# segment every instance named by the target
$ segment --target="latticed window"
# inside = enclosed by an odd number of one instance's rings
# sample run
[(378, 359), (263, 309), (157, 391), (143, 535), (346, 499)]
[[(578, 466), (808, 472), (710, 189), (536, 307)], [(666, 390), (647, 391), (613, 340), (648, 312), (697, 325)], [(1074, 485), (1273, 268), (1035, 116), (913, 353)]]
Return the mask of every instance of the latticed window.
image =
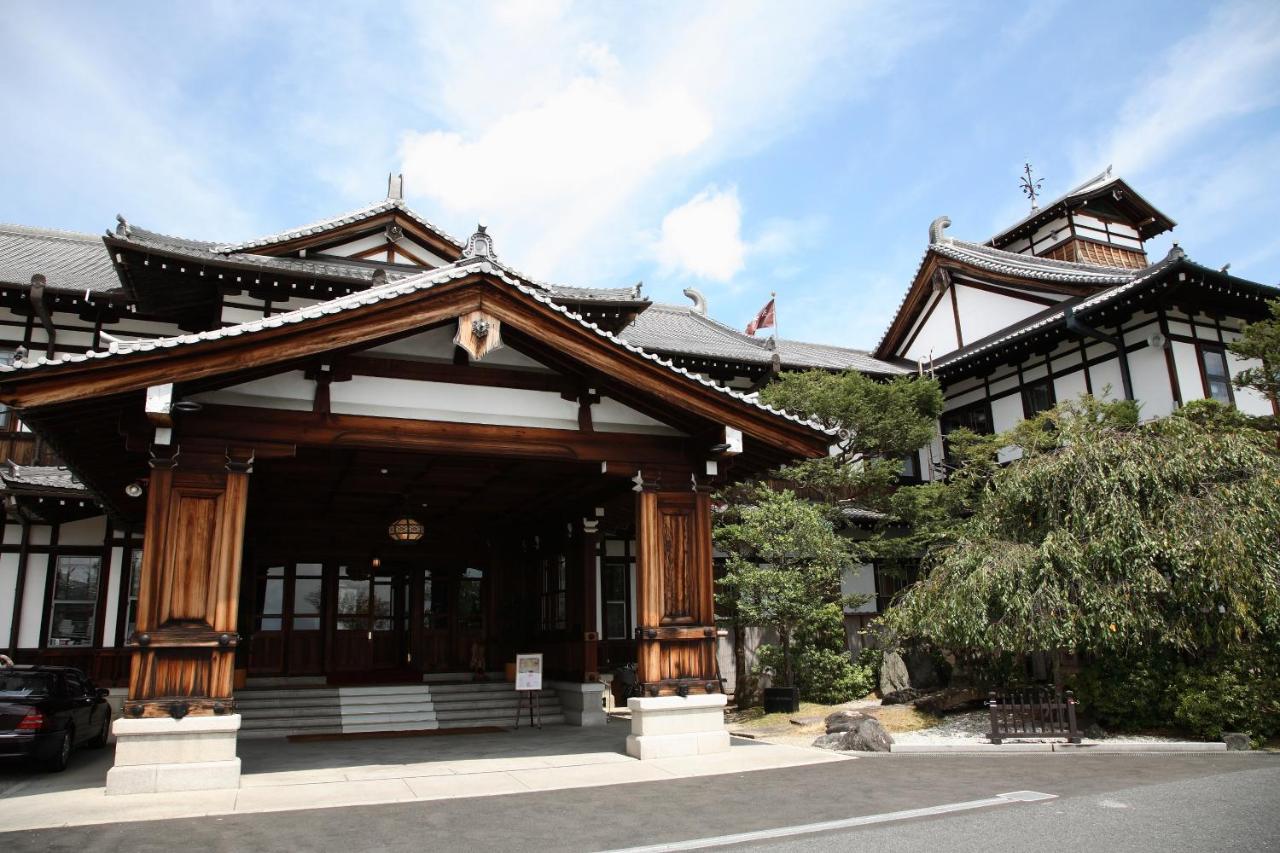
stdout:
[(628, 639), (630, 632), (630, 593), (631, 579), (634, 563), (634, 542), (626, 539), (611, 539), (604, 540), (604, 554), (601, 566), (601, 626), (604, 639)]
[(101, 562), (101, 557), (63, 555), (57, 558), (50, 609), (48, 647), (92, 646), (96, 613)]
[(542, 564), (541, 613), (541, 630), (562, 630), (567, 627), (567, 559), (561, 554), (545, 559)]

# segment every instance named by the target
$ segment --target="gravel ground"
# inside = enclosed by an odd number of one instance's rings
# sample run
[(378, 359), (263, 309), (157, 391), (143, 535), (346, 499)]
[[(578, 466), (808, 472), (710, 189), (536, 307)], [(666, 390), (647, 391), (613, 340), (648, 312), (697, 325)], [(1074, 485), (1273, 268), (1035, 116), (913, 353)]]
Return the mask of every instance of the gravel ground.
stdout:
[[(972, 740), (986, 741), (986, 735), (990, 728), (989, 712), (982, 710), (950, 714), (938, 726), (914, 731), (893, 734), (895, 743), (914, 744), (953, 743)], [(1107, 737), (1108, 742), (1172, 742), (1178, 739), (1152, 735), (1141, 735), (1120, 734)], [(1019, 743), (1052, 742), (1061, 741), (1061, 738), (1017, 738)], [(1086, 738), (1085, 742), (1098, 742)]]

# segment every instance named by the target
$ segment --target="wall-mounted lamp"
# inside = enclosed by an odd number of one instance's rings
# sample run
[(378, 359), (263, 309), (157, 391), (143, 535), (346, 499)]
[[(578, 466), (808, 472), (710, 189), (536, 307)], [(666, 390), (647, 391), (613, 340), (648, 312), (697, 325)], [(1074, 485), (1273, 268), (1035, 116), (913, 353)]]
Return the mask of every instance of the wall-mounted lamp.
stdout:
[(144, 491), (142, 483), (139, 481), (134, 481), (126, 486), (124, 490), (127, 496), (134, 498), (141, 497)]

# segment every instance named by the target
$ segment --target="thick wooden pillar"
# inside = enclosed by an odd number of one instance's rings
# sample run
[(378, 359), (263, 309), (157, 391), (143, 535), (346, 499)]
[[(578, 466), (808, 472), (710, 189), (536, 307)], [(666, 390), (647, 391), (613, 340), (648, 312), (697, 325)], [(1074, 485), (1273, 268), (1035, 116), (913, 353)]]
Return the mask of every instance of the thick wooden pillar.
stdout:
[(715, 653), (716, 633), (714, 614), (710, 495), (703, 491), (663, 491), (643, 482), (637, 495), (637, 640), (638, 680), (647, 696), (720, 693), (720, 685)]
[(582, 680), (587, 683), (598, 680), (599, 671), (598, 664), (599, 636), (598, 625), (599, 589), (597, 583), (599, 544), (598, 519), (591, 517), (582, 519), (582, 531), (580, 539), (581, 587), (582, 593), (580, 605), (583, 649), (582, 658)]
[(252, 469), (252, 454), (233, 451), (170, 447), (152, 456), (136, 628), (126, 644), (134, 650), (125, 716), (142, 717), (224, 715), (234, 713), (233, 682), (241, 558), (249, 475)]

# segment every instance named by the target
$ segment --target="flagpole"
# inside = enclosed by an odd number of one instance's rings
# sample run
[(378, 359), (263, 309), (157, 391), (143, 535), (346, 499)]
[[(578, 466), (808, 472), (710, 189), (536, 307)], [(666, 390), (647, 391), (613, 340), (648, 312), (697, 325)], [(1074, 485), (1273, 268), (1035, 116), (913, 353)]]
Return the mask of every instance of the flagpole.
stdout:
[(773, 302), (773, 314), (774, 312), (773, 333), (774, 348), (776, 352), (776, 345), (778, 337), (777, 307), (776, 302), (776, 292), (771, 292), (771, 302)]

